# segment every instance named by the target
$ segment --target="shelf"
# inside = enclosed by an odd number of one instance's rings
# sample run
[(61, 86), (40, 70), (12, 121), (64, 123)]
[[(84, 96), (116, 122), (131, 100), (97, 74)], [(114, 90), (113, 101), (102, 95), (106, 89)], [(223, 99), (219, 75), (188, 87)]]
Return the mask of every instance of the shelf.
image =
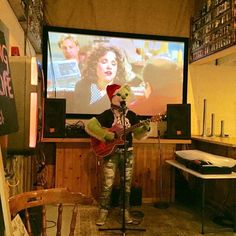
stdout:
[(191, 64), (194, 65), (213, 64), (213, 63), (219, 65), (223, 64), (232, 65), (236, 65), (236, 55), (235, 57), (236, 51), (236, 45), (231, 45), (233, 46), (228, 47), (223, 50), (209, 54), (204, 57), (203, 57), (198, 60), (192, 62)]
[[(205, 21), (205, 23), (202, 23), (199, 27), (198, 24), (196, 22), (192, 22), (193, 31), (196, 32), (202, 30), (204, 27), (212, 25), (212, 24), (217, 22), (217, 21), (221, 20), (225, 21), (224, 20), (228, 22), (231, 18), (232, 14), (231, 9), (228, 9), (226, 10), (220, 14), (215, 17), (212, 17), (210, 14), (210, 20)], [(230, 19), (228, 19), (227, 20), (228, 16)], [(226, 18), (225, 20), (224, 17)], [(220, 22), (219, 23), (220, 25)]]
[[(90, 138), (42, 138), (41, 142), (59, 143), (90, 143)], [(191, 140), (173, 139), (160, 139), (160, 143), (163, 144), (191, 144)], [(148, 143), (149, 144), (158, 144), (159, 142), (158, 138), (146, 138), (148, 139), (138, 140), (133, 140), (134, 144)]]
[(235, 24), (235, 18), (233, 9), (235, 0), (223, 0), (215, 1), (211, 3), (216, 5), (207, 12), (207, 13), (195, 21), (192, 20), (191, 25), (191, 39), (190, 62), (192, 63), (205, 57), (227, 48), (235, 44), (235, 31), (236, 33)]
[[(224, 0), (213, 0), (209, 1), (211, 2), (210, 6), (208, 6), (209, 9), (206, 9), (206, 11), (204, 14), (203, 12), (201, 16), (194, 17), (193, 22), (195, 23), (200, 20), (201, 20), (208, 14), (212, 12), (220, 5), (224, 2), (226, 1)], [(205, 3), (205, 7), (204, 5), (203, 8), (207, 8), (207, 3), (206, 5)], [(205, 12), (205, 9), (201, 9), (204, 10)]]
[(196, 136), (192, 136), (193, 141), (194, 140), (206, 142), (220, 145), (230, 147), (236, 147), (236, 137), (218, 137), (220, 136), (210, 137)]

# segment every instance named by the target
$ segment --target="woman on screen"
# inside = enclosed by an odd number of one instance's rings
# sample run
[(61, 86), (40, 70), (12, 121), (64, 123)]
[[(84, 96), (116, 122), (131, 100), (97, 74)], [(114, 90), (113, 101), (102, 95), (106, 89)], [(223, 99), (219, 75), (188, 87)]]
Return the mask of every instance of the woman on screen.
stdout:
[(114, 46), (103, 44), (98, 44), (94, 46), (88, 55), (87, 60), (83, 68), (81, 80), (77, 82), (75, 89), (75, 103), (74, 107), (76, 113), (83, 114), (97, 114), (106, 109), (110, 107), (110, 102), (106, 95), (106, 89), (107, 85), (114, 83), (121, 85), (125, 83), (127, 75), (125, 67), (124, 56), (120, 50)]

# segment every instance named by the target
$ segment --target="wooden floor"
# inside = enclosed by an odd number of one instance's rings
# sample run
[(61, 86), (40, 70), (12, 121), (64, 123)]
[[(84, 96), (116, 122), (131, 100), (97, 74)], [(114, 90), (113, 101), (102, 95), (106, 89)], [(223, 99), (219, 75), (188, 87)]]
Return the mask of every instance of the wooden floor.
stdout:
[[(144, 204), (140, 207), (132, 207), (131, 211), (132, 215), (135, 219), (135, 224), (127, 225), (125, 229), (122, 228), (121, 219), (118, 208), (113, 208), (110, 212), (107, 222), (104, 226), (100, 227), (102, 231), (95, 225), (95, 222), (98, 212), (97, 206), (81, 206), (79, 215), (77, 221), (76, 235), (85, 236), (111, 236), (115, 235), (146, 236), (201, 236), (201, 222), (198, 210), (191, 209), (191, 206), (186, 207), (186, 206), (175, 204), (170, 205), (167, 209), (160, 209), (148, 204)], [(205, 236), (236, 236), (236, 233), (233, 233), (232, 228), (224, 229), (223, 227), (216, 224), (211, 220), (214, 214), (206, 216)], [(48, 236), (54, 235), (55, 229), (54, 222), (56, 219), (56, 206), (49, 206), (49, 212), (47, 216), (48, 222)], [(63, 223), (63, 231), (62, 235), (64, 236), (68, 235), (69, 220), (67, 216), (71, 208), (70, 206), (66, 207)], [(106, 230), (109, 229), (113, 229), (118, 227), (118, 230)], [(146, 231), (140, 231), (140, 229), (144, 230)], [(126, 234), (122, 234), (123, 231)]]

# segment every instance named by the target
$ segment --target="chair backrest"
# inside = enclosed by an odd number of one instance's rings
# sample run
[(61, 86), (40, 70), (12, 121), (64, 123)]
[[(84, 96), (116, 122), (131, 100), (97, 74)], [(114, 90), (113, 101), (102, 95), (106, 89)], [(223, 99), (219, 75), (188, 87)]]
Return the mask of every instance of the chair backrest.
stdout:
[(58, 204), (57, 228), (57, 236), (61, 235), (62, 217), (63, 208), (63, 204), (73, 204), (74, 206), (72, 213), (70, 228), (70, 236), (74, 235), (75, 228), (76, 224), (76, 217), (78, 212), (79, 204), (88, 205), (93, 203), (93, 197), (87, 197), (80, 193), (73, 193), (64, 188), (53, 188), (51, 189), (45, 189), (32, 191), (19, 194), (13, 196), (9, 198), (9, 205), (12, 218), (14, 218), (20, 211), (25, 210), (25, 225), (28, 232), (30, 236), (32, 235), (32, 229), (30, 223), (30, 215), (28, 209), (33, 207), (42, 206), (42, 235), (45, 236), (46, 234), (46, 210), (45, 205), (54, 204)]

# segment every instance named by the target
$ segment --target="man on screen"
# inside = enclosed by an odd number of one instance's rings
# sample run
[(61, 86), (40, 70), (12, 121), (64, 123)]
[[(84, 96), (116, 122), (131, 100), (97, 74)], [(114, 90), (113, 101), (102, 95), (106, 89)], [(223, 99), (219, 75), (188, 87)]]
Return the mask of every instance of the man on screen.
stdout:
[(148, 60), (146, 62), (142, 71), (142, 74), (145, 85), (145, 96), (141, 99), (138, 100), (130, 105), (130, 106), (136, 113), (141, 114), (153, 115), (158, 114), (165, 114), (167, 109), (166, 105), (173, 103), (182, 103), (182, 87), (183, 83), (182, 74), (182, 68), (176, 63), (167, 58), (158, 57)]
[(63, 54), (65, 59), (69, 60), (74, 59), (77, 61), (79, 67), (80, 62), (79, 58), (80, 46), (78, 40), (76, 39), (71, 35), (63, 35), (58, 43), (59, 48), (62, 50)]

